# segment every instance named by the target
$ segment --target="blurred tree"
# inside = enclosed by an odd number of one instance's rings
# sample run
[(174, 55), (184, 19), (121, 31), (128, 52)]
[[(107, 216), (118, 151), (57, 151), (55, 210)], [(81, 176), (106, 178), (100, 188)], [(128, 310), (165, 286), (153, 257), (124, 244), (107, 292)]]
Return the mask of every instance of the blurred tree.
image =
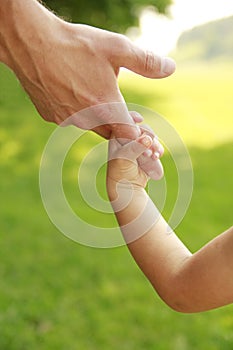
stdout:
[(168, 6), (172, 4), (173, 0), (97, 0), (44, 0), (43, 2), (50, 8), (55, 11), (58, 15), (77, 23), (82, 23), (98, 27), (104, 29), (112, 30), (112, 31), (124, 33), (129, 26), (137, 26), (140, 12), (141, 9), (148, 6), (152, 6), (160, 13), (166, 14)]

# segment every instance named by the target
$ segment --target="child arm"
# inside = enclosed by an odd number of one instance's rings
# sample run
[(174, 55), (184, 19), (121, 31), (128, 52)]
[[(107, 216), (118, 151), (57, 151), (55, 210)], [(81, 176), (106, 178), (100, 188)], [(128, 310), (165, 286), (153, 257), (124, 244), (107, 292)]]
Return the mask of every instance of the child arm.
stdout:
[(132, 255), (138, 265), (162, 299), (171, 307), (177, 311), (184, 312), (199, 312), (222, 306), (233, 302), (233, 228), (220, 235), (194, 254), (188, 250), (168, 225), (151, 200), (144, 189), (147, 179), (144, 173), (138, 167), (136, 158), (150, 146), (143, 146), (143, 138), (150, 141), (148, 137), (142, 136), (137, 140), (117, 149), (117, 141), (113, 140), (113, 148), (110, 142), (110, 156), (108, 164), (107, 187), (110, 200), (125, 240)]

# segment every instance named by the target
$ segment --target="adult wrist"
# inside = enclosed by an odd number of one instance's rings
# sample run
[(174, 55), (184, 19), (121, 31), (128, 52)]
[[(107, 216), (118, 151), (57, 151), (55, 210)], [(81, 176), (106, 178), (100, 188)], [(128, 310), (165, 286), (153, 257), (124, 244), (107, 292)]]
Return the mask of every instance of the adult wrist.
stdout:
[(45, 8), (36, 0), (4, 0), (3, 4), (1, 4), (0, 21), (0, 59), (12, 69), (17, 72), (18, 68), (22, 66), (26, 67), (27, 61), (31, 59), (35, 51), (42, 54), (42, 50), (46, 50), (45, 44), (47, 43), (47, 50), (51, 49), (49, 42), (50, 33), (52, 37), (54, 29), (50, 32), (50, 28), (54, 27), (54, 21), (61, 22), (56, 16)]
[(6, 34), (7, 28), (7, 18), (10, 11), (9, 10), (11, 2), (11, 0), (5, 0), (4, 2), (3, 0), (0, 6), (0, 61), (6, 64), (7, 64), (8, 59), (6, 43), (6, 39), (7, 33)]

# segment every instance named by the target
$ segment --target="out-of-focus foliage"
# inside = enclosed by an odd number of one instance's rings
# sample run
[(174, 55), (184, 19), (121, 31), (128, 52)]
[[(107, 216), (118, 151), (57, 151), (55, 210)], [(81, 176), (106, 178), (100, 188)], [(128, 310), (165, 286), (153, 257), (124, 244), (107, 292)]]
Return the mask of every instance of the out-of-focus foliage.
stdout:
[(223, 19), (214, 21), (197, 27), (183, 33), (180, 38), (177, 45), (176, 59), (180, 61), (207, 61), (218, 60), (222, 62), (227, 60), (232, 62), (233, 54), (233, 34), (232, 30), (233, 24), (233, 16)]
[[(83, 246), (65, 238), (50, 221), (42, 204), (38, 183), (38, 174), (42, 152), (56, 126), (44, 122), (36, 113), (12, 72), (0, 65), (0, 240), (0, 350), (145, 350), (233, 350), (233, 305), (209, 312), (190, 315), (177, 313), (166, 307), (147, 282), (125, 247), (114, 249), (96, 249)], [(188, 146), (195, 176), (192, 200), (187, 213), (177, 229), (179, 236), (193, 252), (211, 239), (232, 225), (232, 192), (233, 184), (232, 169), (233, 127), (232, 122), (233, 108), (232, 104), (233, 76), (232, 63), (212, 66), (178, 68), (174, 78), (159, 80), (148, 80), (123, 71), (120, 77), (121, 90), (127, 101), (155, 110), (164, 115)], [(104, 149), (94, 147), (102, 140), (93, 134), (85, 133), (69, 151), (62, 167), (62, 182), (65, 197), (71, 208), (87, 224), (82, 234), (90, 235), (90, 225), (97, 227), (116, 225), (111, 215), (94, 206), (80, 194), (80, 183), (77, 179), (81, 165), (92, 159), (85, 168), (87, 173), (86, 181), (93, 181), (96, 170), (96, 157), (86, 157)], [(167, 219), (176, 202), (180, 182), (171, 150), (167, 150), (162, 160), (165, 170), (164, 188), (165, 200), (164, 215)], [(93, 184), (98, 195), (96, 203), (103, 203), (101, 196), (105, 183), (105, 173), (101, 168)], [(152, 181), (148, 191), (158, 201), (163, 194)], [(182, 153), (179, 157), (185, 173), (187, 169)], [(165, 146), (170, 137), (169, 132), (163, 142)]]
[(124, 32), (129, 26), (137, 26), (139, 14), (141, 9), (148, 6), (153, 6), (158, 12), (166, 14), (168, 6), (172, 4), (172, 0), (151, 0), (153, 1), (145, 0), (44, 0), (43, 2), (50, 8), (55, 11), (58, 15), (63, 16), (67, 19), (71, 20), (74, 22), (87, 24), (101, 28), (120, 32)]

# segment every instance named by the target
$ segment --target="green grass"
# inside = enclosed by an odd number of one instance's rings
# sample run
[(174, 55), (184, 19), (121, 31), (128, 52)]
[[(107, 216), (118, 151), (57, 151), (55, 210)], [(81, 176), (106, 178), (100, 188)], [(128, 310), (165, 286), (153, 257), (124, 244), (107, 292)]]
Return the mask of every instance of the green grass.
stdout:
[(177, 72), (172, 76), (166, 79), (158, 80), (151, 80), (140, 77), (136, 79), (134, 75), (127, 72), (123, 72), (122, 77), (122, 90), (126, 100), (132, 103), (139, 104), (152, 109), (167, 118), (177, 130), (188, 146), (207, 147), (212, 147), (222, 143), (231, 142), (233, 126), (232, 119), (233, 111), (232, 96), (233, 74), (233, 68), (232, 64), (227, 63), (225, 64), (186, 66), (177, 67)]
[[(10, 72), (0, 66), (0, 162), (1, 174), (0, 191), (1, 195), (0, 246), (1, 263), (0, 268), (0, 350), (97, 350), (140, 349), (165, 350), (231, 350), (233, 346), (232, 326), (233, 328), (232, 306), (196, 315), (182, 315), (171, 310), (160, 300), (135, 264), (125, 247), (106, 250), (90, 248), (78, 244), (64, 237), (51, 223), (41, 203), (38, 181), (38, 174), (41, 155), (54, 126), (46, 123), (38, 117), (31, 104)], [(176, 76), (163, 81), (151, 81), (133, 76), (122, 76), (121, 87), (127, 101), (153, 109), (168, 118), (188, 145), (193, 164), (195, 179), (192, 201), (186, 216), (176, 231), (193, 252), (232, 224), (232, 130), (232, 101), (233, 81), (232, 66), (225, 67), (211, 67), (181, 70)], [(88, 208), (81, 200), (76, 187), (77, 168), (83, 155), (100, 139), (90, 134), (81, 148), (71, 150), (64, 168), (64, 188), (72, 206), (80, 215), (98, 225), (114, 225), (113, 217), (104, 215)], [(164, 158), (169, 201), (165, 206), (165, 214), (168, 215), (176, 195), (176, 171), (168, 153)], [(104, 182), (104, 171), (100, 170), (97, 181), (101, 196), (105, 199)]]

